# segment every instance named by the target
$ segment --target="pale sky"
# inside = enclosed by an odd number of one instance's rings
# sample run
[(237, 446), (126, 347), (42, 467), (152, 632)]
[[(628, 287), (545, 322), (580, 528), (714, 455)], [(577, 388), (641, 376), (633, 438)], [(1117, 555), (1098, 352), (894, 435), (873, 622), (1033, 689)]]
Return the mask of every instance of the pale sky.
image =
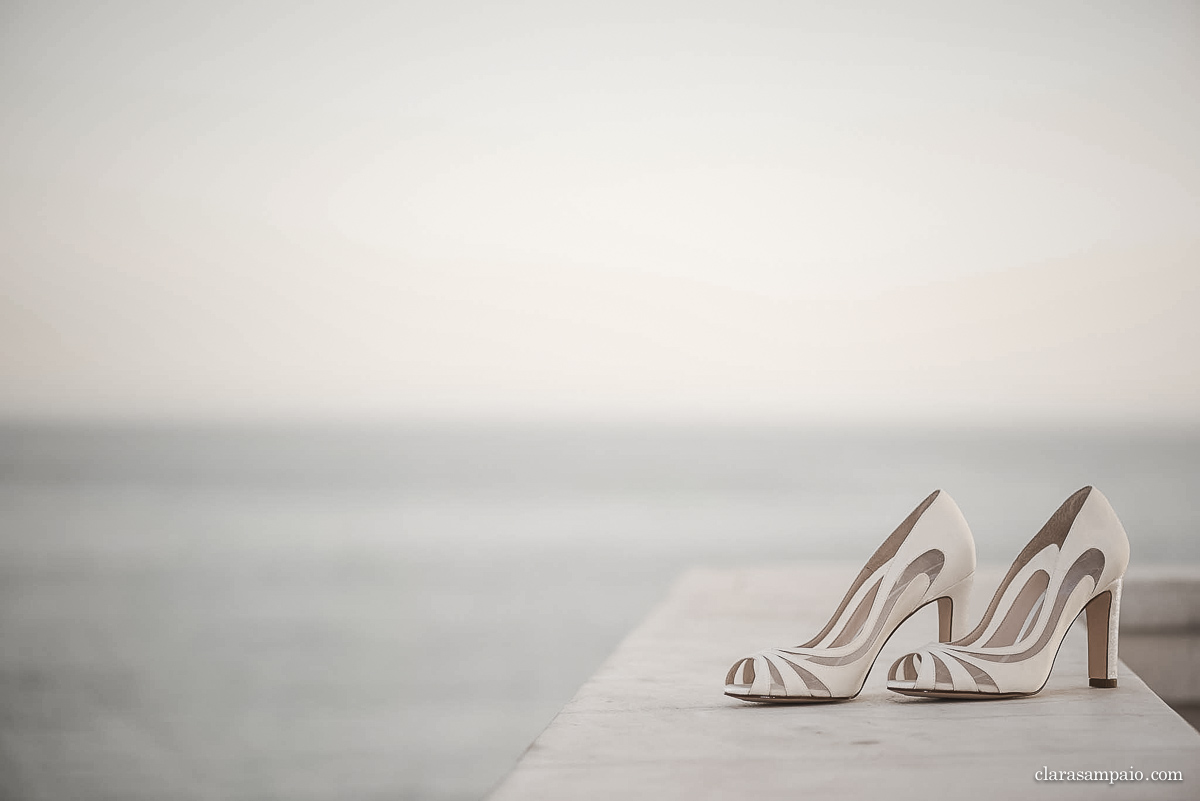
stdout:
[(731, 3), (220, 3), (4, 3), (0, 18), (0, 417), (305, 419), (483, 417), (1200, 422), (1200, 3), (873, 4)]

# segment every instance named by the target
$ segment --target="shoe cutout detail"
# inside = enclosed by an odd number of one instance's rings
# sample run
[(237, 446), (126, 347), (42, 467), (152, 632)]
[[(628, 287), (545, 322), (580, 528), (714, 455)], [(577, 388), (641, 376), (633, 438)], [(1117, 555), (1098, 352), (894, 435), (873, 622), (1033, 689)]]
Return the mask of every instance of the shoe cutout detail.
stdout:
[(949, 495), (938, 490), (925, 499), (882, 544), (862, 570), (821, 632), (801, 646), (765, 649), (736, 661), (725, 676), (725, 694), (747, 701), (786, 703), (843, 700), (857, 696), (882, 646), (900, 624), (921, 607), (938, 599), (940, 626), (947, 639), (965, 629), (966, 605), (975, 566), (974, 543), (965, 520)]
[(1116, 687), (1117, 637), (1121, 583), (1128, 562), (1129, 546), (1125, 532), (1107, 500), (1099, 491), (1087, 486), (1069, 497), (1019, 554), (995, 594), (982, 620), (968, 636), (946, 643), (932, 643), (895, 661), (888, 673), (888, 688), (906, 695), (975, 699), (995, 699), (1033, 695), (1045, 686), (1061, 643), (1074, 620), (1086, 610), (1087, 618), (1090, 682), (1093, 686)]

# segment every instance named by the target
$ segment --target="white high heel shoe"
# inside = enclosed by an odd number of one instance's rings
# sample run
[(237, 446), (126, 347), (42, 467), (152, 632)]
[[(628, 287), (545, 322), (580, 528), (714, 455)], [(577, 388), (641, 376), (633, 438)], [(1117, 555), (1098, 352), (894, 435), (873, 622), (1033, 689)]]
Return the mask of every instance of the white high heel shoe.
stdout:
[(1063, 638), (1078, 615), (1086, 609), (1090, 684), (1094, 687), (1116, 687), (1118, 626), (1122, 579), (1129, 561), (1129, 543), (1124, 529), (1106, 498), (1097, 490), (1088, 486), (1069, 497), (1020, 553), (995, 594), (981, 622), (967, 637), (949, 643), (933, 644), (900, 658), (889, 670), (888, 688), (905, 695), (970, 699), (1000, 699), (1032, 695), (1044, 688)]
[(946, 642), (966, 631), (967, 607), (976, 561), (972, 534), (956, 503), (943, 491), (934, 491), (901, 524), (869, 559), (822, 632), (801, 646), (764, 650), (736, 661), (725, 678), (725, 694), (746, 701), (780, 703), (839, 701), (857, 696), (881, 648), (899, 625), (921, 607), (938, 600), (940, 638)]

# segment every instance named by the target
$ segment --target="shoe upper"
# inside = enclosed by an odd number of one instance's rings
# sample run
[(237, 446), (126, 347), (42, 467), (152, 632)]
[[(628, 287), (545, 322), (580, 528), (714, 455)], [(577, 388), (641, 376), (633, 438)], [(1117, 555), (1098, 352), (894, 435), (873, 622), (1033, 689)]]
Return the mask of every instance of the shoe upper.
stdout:
[(1087, 486), (1069, 497), (1021, 552), (995, 594), (980, 623), (967, 636), (949, 643), (932, 643), (897, 660), (890, 668), (888, 686), (892, 690), (981, 694), (1027, 694), (1039, 691), (1048, 677), (1059, 646), (1072, 622), (1092, 599), (1111, 589), (1124, 574), (1129, 560), (1128, 536), (1108, 501), (1100, 491)]
[(869, 560), (822, 631), (806, 643), (794, 647), (765, 649), (738, 660), (726, 674), (726, 694), (752, 699), (828, 699), (856, 696), (880, 648), (894, 629), (915, 610), (972, 576), (975, 568), (975, 546), (970, 530), (955, 501), (944, 491), (935, 491), (906, 518)]

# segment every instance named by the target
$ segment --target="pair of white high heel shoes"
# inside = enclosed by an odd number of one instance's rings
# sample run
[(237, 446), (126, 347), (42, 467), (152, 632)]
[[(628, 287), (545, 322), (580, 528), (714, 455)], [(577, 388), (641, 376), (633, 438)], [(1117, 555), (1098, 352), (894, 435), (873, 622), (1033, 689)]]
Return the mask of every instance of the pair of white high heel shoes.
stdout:
[(1122, 581), (1129, 559), (1129, 543), (1124, 529), (1106, 498), (1096, 489), (1087, 486), (1069, 497), (1018, 555), (977, 626), (968, 632), (968, 603), (976, 565), (974, 540), (962, 513), (947, 493), (938, 490), (924, 500), (883, 543), (863, 568), (823, 631), (801, 646), (763, 650), (737, 661), (726, 675), (725, 694), (750, 702), (793, 703), (847, 700), (858, 695), (877, 656), (892, 633), (918, 609), (937, 600), (940, 640), (899, 658), (889, 669), (887, 689), (911, 696), (971, 699), (1004, 699), (1036, 694), (1045, 685), (1062, 641), (1074, 620), (1086, 609), (1089, 678), (1092, 687), (1116, 687), (1118, 624)]

